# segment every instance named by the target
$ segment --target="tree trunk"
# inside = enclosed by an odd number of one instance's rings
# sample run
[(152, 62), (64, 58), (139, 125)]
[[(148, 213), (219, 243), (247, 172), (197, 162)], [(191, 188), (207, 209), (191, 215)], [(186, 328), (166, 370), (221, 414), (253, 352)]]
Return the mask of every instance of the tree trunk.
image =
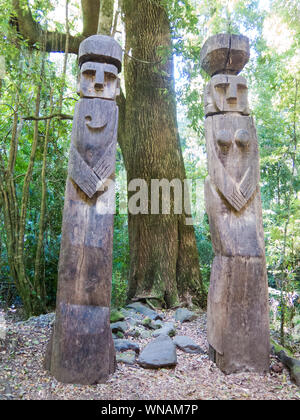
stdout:
[[(185, 180), (185, 172), (177, 126), (173, 71), (172, 46), (168, 16), (160, 1), (141, 0), (137, 2), (133, 0), (123, 0), (126, 31), (126, 51), (131, 51), (132, 60), (127, 54), (125, 61), (126, 104), (125, 119), (125, 132), (121, 146), (127, 171), (128, 183), (134, 179), (142, 179), (147, 182), (149, 199), (152, 179), (165, 179), (169, 181), (174, 179)], [(171, 197), (171, 214), (161, 214), (157, 215), (145, 214), (129, 215), (130, 267), (129, 288), (128, 299), (152, 298), (161, 305), (171, 307), (183, 303), (193, 303), (204, 306), (205, 302), (200, 272), (194, 231), (193, 227), (185, 224), (186, 214), (174, 214), (174, 198)], [(158, 50), (163, 51), (163, 58)], [(133, 195), (129, 193), (129, 199)]]

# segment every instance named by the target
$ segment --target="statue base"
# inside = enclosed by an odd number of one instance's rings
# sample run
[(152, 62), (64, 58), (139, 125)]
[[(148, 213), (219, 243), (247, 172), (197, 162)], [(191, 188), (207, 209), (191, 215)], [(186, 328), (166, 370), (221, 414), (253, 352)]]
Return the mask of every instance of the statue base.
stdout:
[(56, 313), (56, 319), (50, 342), (49, 342), (44, 364), (46, 369), (60, 382), (76, 384), (89, 385), (106, 382), (110, 374), (114, 373), (116, 366), (115, 352), (110, 325), (110, 309), (106, 307), (89, 306), (60, 303), (57, 308)]
[(232, 257), (216, 256), (213, 262), (208, 299), (208, 309), (207, 313), (208, 323), (208, 341), (210, 346), (209, 357), (226, 374), (245, 371), (253, 371), (261, 373), (269, 370), (270, 343), (269, 330), (268, 292), (266, 271), (264, 258), (256, 257)]

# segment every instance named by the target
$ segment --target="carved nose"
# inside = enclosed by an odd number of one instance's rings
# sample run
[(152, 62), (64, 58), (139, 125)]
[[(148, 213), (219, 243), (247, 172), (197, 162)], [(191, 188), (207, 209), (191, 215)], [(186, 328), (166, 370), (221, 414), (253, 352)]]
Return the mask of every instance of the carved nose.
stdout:
[(104, 86), (104, 72), (101, 72), (97, 71), (96, 73), (95, 82), (94, 84), (95, 90), (103, 90)]
[(102, 83), (95, 83), (94, 88), (95, 86), (95, 90), (103, 90), (104, 86), (104, 84)]
[(235, 85), (231, 84), (229, 86), (228, 92), (226, 98), (227, 102), (230, 103), (236, 103), (237, 101), (237, 87)]

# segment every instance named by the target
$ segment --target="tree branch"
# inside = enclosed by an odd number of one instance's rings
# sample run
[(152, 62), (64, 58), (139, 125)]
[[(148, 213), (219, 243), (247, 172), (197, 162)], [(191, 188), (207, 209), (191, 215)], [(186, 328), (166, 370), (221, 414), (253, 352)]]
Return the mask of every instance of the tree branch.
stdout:
[(89, 36), (97, 33), (98, 24), (100, 7), (100, 0), (81, 0), (82, 11), (83, 17), (83, 37), (87, 37)]
[[(45, 50), (48, 52), (65, 52), (66, 39), (67, 35), (65, 33), (49, 31), (45, 31), (40, 24), (33, 19), (31, 11), (28, 5), (23, 8), (20, 4), (20, 0), (11, 0), (14, 12), (17, 22), (18, 31), (23, 38), (29, 41), (31, 45), (38, 43), (44, 38), (46, 41)], [(76, 36), (69, 35), (69, 45), (68, 49), (70, 53), (78, 54), (78, 51), (80, 42), (87, 36), (83, 34)]]
[(23, 117), (22, 119), (25, 121), (35, 121), (48, 120), (54, 118), (58, 118), (62, 120), (73, 120), (73, 116), (65, 114), (57, 113), (46, 116), (39, 117), (33, 116)]

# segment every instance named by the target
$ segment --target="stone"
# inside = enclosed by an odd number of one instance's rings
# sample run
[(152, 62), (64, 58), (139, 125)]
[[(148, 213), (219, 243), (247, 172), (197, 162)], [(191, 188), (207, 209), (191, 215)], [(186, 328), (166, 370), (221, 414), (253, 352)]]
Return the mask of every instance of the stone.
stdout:
[(163, 321), (159, 320), (154, 320), (156, 321), (152, 321), (152, 326), (155, 328), (153, 329), (158, 329), (162, 327), (163, 325)]
[(120, 362), (126, 364), (131, 365), (135, 364), (136, 360), (136, 353), (133, 351), (127, 351), (123, 353), (117, 353), (116, 358), (117, 362)]
[(167, 322), (162, 325), (162, 327), (154, 331), (152, 334), (153, 337), (157, 337), (161, 335), (166, 335), (171, 337), (175, 336), (176, 332), (175, 326), (173, 322)]
[(127, 304), (127, 308), (133, 309), (137, 312), (142, 314), (147, 317), (148, 317), (152, 320), (156, 320), (160, 319), (161, 320), (163, 319), (162, 316), (155, 311), (142, 304), (139, 302), (135, 302), (128, 305)]
[(193, 312), (185, 308), (178, 308), (175, 313), (175, 320), (181, 322), (181, 323), (185, 322), (189, 322), (195, 320), (197, 317), (197, 315)]
[(155, 321), (151, 320), (151, 319), (147, 317), (142, 321), (142, 325), (145, 327), (153, 330), (160, 329), (163, 325), (162, 321), (159, 320)]
[(124, 334), (127, 330), (128, 328), (128, 324), (126, 322), (122, 322), (120, 321), (118, 322), (112, 323), (111, 322), (110, 327), (113, 333), (115, 333), (120, 332)]
[(250, 52), (249, 39), (246, 37), (241, 35), (225, 34), (226, 33), (214, 35), (208, 38), (202, 48), (200, 55), (200, 63), (202, 68), (211, 76), (219, 73), (237, 75), (242, 70), (249, 60)]
[(136, 312), (133, 309), (131, 310), (123, 308), (121, 308), (120, 311), (124, 316), (126, 318), (127, 318), (131, 317), (136, 316)]
[(114, 342), (115, 350), (118, 352), (122, 352), (130, 350), (134, 350), (138, 355), (140, 351), (140, 348), (138, 344), (132, 341), (123, 339), (115, 339)]
[(140, 337), (143, 339), (147, 339), (152, 337), (152, 332), (148, 330), (143, 330), (142, 332), (141, 330)]
[(141, 324), (142, 320), (132, 317), (128, 317), (130, 318), (126, 318), (126, 321), (129, 325), (133, 327), (138, 325)]
[(196, 354), (203, 354), (205, 353), (200, 346), (193, 341), (190, 337), (184, 336), (175, 336), (173, 342), (174, 340), (175, 345), (181, 350), (187, 353)]
[(151, 368), (155, 369), (165, 367), (174, 367), (177, 363), (176, 347), (171, 338), (165, 335), (161, 335), (147, 345), (142, 351), (138, 360), (139, 365), (145, 368)]
[(122, 321), (126, 318), (125, 317), (120, 311), (116, 310), (111, 310), (110, 317), (110, 322), (113, 323), (120, 321)]

